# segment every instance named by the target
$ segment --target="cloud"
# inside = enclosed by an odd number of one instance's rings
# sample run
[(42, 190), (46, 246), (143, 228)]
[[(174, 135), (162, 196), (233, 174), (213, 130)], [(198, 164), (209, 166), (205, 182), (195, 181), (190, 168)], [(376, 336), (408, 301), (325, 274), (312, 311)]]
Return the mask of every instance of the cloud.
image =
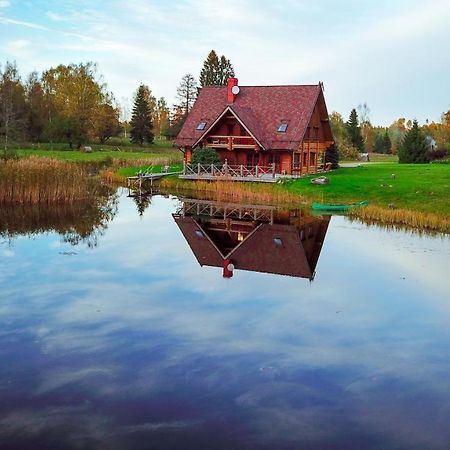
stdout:
[(10, 6), (10, 1), (8, 0), (0, 0), (0, 8), (6, 8)]

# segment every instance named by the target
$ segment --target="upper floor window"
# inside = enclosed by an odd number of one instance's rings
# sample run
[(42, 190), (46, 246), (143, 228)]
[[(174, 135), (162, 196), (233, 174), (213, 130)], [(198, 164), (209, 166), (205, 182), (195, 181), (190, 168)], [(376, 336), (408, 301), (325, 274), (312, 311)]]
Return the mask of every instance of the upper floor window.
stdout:
[(196, 130), (204, 130), (206, 126), (206, 122), (204, 121), (200, 121), (202, 122), (199, 122), (196, 128)]

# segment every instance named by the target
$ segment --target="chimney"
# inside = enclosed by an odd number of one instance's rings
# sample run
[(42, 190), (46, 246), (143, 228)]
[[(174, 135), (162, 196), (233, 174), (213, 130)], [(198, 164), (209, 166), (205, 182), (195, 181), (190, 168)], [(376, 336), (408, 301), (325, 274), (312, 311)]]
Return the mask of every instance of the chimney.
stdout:
[(233, 275), (234, 266), (229, 258), (224, 260), (223, 269), (223, 277), (226, 278), (231, 278)]
[[(238, 83), (238, 79), (236, 78), (228, 78), (227, 83), (227, 102), (229, 103), (233, 103), (235, 99), (235, 98), (239, 92)], [(233, 88), (236, 86), (235, 90)]]

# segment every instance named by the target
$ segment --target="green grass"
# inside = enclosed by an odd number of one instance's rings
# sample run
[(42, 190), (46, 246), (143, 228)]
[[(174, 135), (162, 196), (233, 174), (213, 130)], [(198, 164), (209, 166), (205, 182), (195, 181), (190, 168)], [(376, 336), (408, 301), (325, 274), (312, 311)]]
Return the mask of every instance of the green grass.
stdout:
[[(153, 173), (161, 173), (163, 165), (156, 165), (152, 166), (150, 171), (148, 164), (143, 166), (131, 167), (125, 167), (118, 169), (117, 174), (123, 177), (135, 176), (139, 171), (144, 172), (148, 170)], [(178, 172), (182, 170), (183, 166), (182, 164), (171, 164), (168, 172)]]
[[(446, 165), (432, 164), (415, 165), (409, 164), (394, 164), (385, 163), (381, 164), (365, 165), (353, 168), (343, 168), (329, 173), (330, 185), (313, 185), (310, 181), (311, 177), (285, 182), (283, 188), (290, 192), (304, 195), (312, 200), (327, 203), (344, 203), (368, 199), (372, 205), (386, 207), (390, 204), (395, 204), (397, 208), (402, 208), (429, 213), (433, 213), (450, 216), (450, 166)], [(391, 175), (395, 173), (395, 179)]]
[(70, 150), (67, 144), (59, 144), (19, 145), (15, 146), (17, 154), (21, 157), (37, 156), (55, 158), (67, 161), (100, 161), (107, 158), (120, 159), (145, 159), (160, 158), (181, 159), (182, 155), (176, 147), (173, 147), (172, 141), (162, 140), (156, 140), (153, 144), (140, 147), (125, 141), (118, 141), (116, 145), (114, 140), (106, 145), (94, 144), (89, 144), (94, 151), (91, 153), (85, 153), (78, 150)]

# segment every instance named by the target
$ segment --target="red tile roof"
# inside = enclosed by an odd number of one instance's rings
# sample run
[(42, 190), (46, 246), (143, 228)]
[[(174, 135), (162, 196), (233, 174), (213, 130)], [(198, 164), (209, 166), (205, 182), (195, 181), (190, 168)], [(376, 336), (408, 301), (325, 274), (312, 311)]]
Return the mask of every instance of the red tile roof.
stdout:
[[(236, 97), (234, 103), (227, 103), (227, 86), (210, 86), (202, 88), (199, 95), (176, 140), (176, 144), (180, 146), (192, 146), (202, 135), (207, 133), (213, 123), (227, 107), (231, 108), (257, 139), (268, 149), (297, 149), (302, 140), (310, 119), (321, 89), (320, 84), (314, 85), (260, 86), (240, 86), (240, 92)], [(277, 129), (283, 120), (289, 125), (285, 133), (278, 133)], [(207, 124), (205, 130), (196, 130), (197, 124), (204, 120)]]

